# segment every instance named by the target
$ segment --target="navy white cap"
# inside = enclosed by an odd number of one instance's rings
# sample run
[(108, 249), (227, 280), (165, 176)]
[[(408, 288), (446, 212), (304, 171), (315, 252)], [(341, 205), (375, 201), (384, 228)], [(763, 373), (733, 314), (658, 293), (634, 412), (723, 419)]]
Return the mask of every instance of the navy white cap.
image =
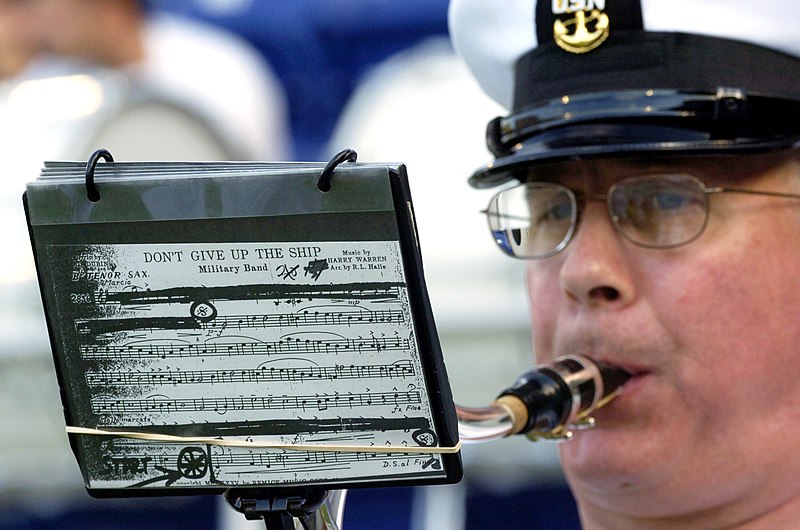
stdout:
[(520, 169), (537, 162), (592, 156), (658, 153), (664, 154), (754, 152), (788, 148), (800, 141), (800, 33), (795, 25), (800, 16), (800, 3), (795, 0), (764, 0), (744, 3), (733, 0), (451, 0), (450, 33), (454, 45), (486, 93), (510, 110), (511, 115), (490, 122), (486, 139), (497, 160), (478, 170), (469, 182), (481, 188), (521, 177)]

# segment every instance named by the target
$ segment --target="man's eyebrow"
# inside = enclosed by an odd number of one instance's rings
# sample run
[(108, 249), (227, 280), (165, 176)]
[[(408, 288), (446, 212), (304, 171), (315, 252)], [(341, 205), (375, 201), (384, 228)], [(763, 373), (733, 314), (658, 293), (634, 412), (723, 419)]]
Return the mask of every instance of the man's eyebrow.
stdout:
[[(642, 172), (655, 171), (676, 171), (675, 160), (663, 159), (631, 159), (615, 160), (613, 165), (596, 160), (574, 161), (568, 161), (557, 163), (545, 164), (528, 168), (527, 181), (542, 181), (546, 182), (557, 181), (567, 178), (577, 178), (598, 179), (616, 174), (622, 177)], [(688, 161), (684, 160), (681, 168), (685, 170), (689, 167)]]

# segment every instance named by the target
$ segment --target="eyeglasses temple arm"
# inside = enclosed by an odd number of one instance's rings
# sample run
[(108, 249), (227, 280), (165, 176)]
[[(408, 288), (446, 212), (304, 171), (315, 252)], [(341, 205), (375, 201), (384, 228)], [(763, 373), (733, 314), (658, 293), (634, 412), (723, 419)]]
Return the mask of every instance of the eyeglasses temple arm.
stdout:
[(733, 193), (741, 193), (745, 194), (769, 196), (787, 198), (800, 199), (800, 194), (796, 194), (780, 192), (760, 190), (754, 190), (742, 188), (730, 187), (715, 187), (711, 188), (705, 188), (704, 191), (706, 194), (730, 192)]

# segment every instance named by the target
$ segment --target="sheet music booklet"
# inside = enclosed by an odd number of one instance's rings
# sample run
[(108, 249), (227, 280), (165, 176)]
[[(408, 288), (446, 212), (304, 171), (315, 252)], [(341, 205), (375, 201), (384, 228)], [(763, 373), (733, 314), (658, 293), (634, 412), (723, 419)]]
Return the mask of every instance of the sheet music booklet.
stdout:
[(425, 285), (405, 167), (399, 164), (344, 164), (335, 169), (328, 193), (316, 188), (323, 163), (101, 163), (94, 170), (100, 200), (87, 199), (86, 163), (47, 162), (39, 178), (28, 185), (24, 199), (69, 438), (89, 493), (97, 497), (215, 493), (230, 489), (320, 486), (326, 489), (452, 483), (462, 478), (456, 416)]

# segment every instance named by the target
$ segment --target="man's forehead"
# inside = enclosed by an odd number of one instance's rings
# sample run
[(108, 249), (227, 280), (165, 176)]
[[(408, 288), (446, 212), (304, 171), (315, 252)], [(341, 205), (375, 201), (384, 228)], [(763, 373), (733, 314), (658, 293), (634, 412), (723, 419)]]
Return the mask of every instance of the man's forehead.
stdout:
[(665, 156), (606, 157), (597, 157), (537, 164), (528, 168), (526, 181), (552, 181), (579, 180), (588, 182), (609, 183), (635, 174), (661, 172), (680, 172), (694, 175), (702, 179), (708, 184), (734, 182), (750, 178), (756, 178), (764, 173), (793, 159), (800, 160), (800, 150), (792, 150), (769, 153), (725, 155)]

